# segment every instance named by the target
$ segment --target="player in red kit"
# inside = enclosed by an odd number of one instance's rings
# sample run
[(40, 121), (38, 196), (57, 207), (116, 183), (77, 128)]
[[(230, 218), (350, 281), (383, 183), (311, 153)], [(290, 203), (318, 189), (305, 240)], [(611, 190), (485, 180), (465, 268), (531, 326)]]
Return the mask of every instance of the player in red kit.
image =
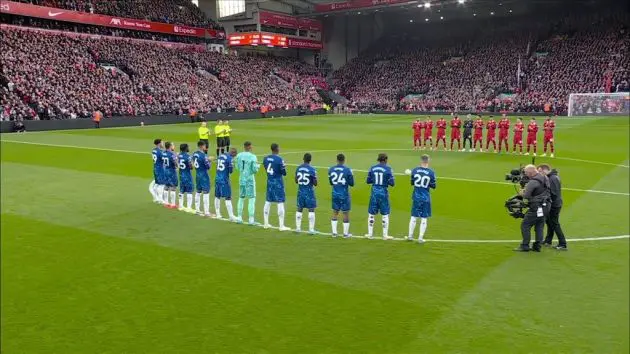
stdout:
[(490, 119), (486, 124), (487, 133), (486, 140), (486, 150), (490, 151), (489, 150), (489, 146), (492, 142), (493, 150), (496, 154), (497, 153), (496, 138), (496, 131), (497, 125), (496, 121), (492, 118), (490, 118)]
[(479, 117), (474, 123), (473, 147), (473, 151), (474, 149), (476, 152), (477, 144), (479, 142), (480, 152), (483, 152), (483, 144), (482, 140), (483, 136), (483, 131), (484, 123), (481, 117), (479, 115)]
[(447, 121), (443, 118), (440, 118), (437, 122), (437, 136), (435, 145), (435, 149), (437, 150), (440, 140), (441, 142), (442, 140), (444, 149), (446, 150), (446, 138), (445, 140), (446, 134)]
[(503, 143), (505, 143), (505, 146), (506, 152), (509, 152), (509, 147), (508, 138), (510, 125), (510, 121), (506, 116), (505, 113), (499, 123), (499, 152), (501, 152), (502, 151)]
[(549, 117), (544, 123), (543, 130), (544, 128), (544, 152), (542, 156), (546, 156), (548, 144), (550, 145), (550, 153), (551, 151), (550, 157), (554, 158), (554, 136), (555, 122)]
[(412, 127), (414, 133), (413, 142), (414, 150), (420, 149), (423, 144), (422, 143), (422, 124), (418, 118), (413, 124)]
[[(432, 130), (434, 123), (428, 116), (425, 122), (424, 138), (423, 136), (423, 138), (425, 146), (429, 148), (430, 149), (432, 149)], [(429, 141), (428, 145), (427, 141)]]
[(461, 150), (461, 130), (462, 123), (461, 119), (457, 116), (455, 116), (455, 118), (451, 120), (450, 125), (451, 127), (450, 150), (453, 150), (454, 145), (454, 141), (457, 141), (457, 150)]
[(533, 144), (533, 156), (536, 156), (537, 150), (537, 138), (538, 126), (535, 120), (535, 118), (531, 118), (531, 120), (527, 128), (527, 151), (525, 155), (529, 155), (531, 145), (532, 146)]
[(523, 137), (524, 125), (521, 118), (518, 118), (516, 123), (515, 124), (514, 128), (513, 145), (513, 153), (516, 153), (516, 147), (519, 146), (520, 152), (521, 155), (523, 152)]

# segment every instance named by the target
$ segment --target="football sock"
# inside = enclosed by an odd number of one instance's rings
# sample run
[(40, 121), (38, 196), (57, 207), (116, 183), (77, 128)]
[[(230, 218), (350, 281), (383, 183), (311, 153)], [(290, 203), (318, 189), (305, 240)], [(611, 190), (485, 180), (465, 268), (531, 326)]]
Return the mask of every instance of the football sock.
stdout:
[(225, 203), (228, 214), (228, 216), (230, 219), (234, 219), (234, 214), (233, 210), (232, 201), (230, 200), (225, 200)]
[(302, 212), (296, 212), (296, 230), (301, 230), (302, 216)]
[(250, 198), (248, 201), (248, 213), (249, 221), (250, 223), (254, 223), (255, 219), (255, 205), (256, 201), (255, 198)]
[(195, 208), (196, 212), (200, 212), (201, 208), (201, 193), (196, 193), (195, 196)]
[(153, 181), (151, 181), (149, 185), (149, 191), (151, 194), (153, 198), (153, 201), (158, 201), (157, 196), (155, 188), (155, 182)]
[(285, 207), (284, 203), (278, 203), (278, 207), (277, 205), (278, 211), (279, 227), (285, 227)]
[(308, 216), (309, 222), (309, 231), (315, 231), (315, 222), (316, 218), (315, 216), (315, 212), (309, 212)]
[(192, 209), (193, 205), (193, 194), (191, 193), (187, 193), (186, 196), (187, 200), (186, 207), (188, 209)]
[(244, 198), (239, 198), (237, 205), (237, 213), (238, 217), (242, 220), (243, 215), (244, 203)]
[(210, 214), (210, 195), (206, 193), (204, 193), (203, 196), (204, 214)]
[(348, 222), (344, 222), (343, 225), (343, 234), (345, 235), (349, 235), (349, 233), (350, 223)]
[(271, 207), (271, 203), (266, 201), (264, 205), (263, 213), (264, 225), (269, 225), (269, 216)]
[(368, 219), (368, 236), (372, 237), (371, 236), (373, 235), (373, 231), (375, 219), (375, 216), (371, 214), (369, 214)]
[(179, 199), (179, 208), (182, 209), (184, 208), (184, 197), (182, 193), (181, 193), (178, 195)]
[(421, 218), (420, 227), (419, 239), (423, 241), (424, 237), (427, 227), (427, 218)]
[(417, 221), (415, 217), (411, 217), (409, 224), (409, 227), (408, 238), (413, 238), (413, 236), (416, 226)]
[(168, 204), (169, 200), (169, 192), (164, 185), (162, 188), (163, 202), (166, 204)]
[(215, 198), (214, 203), (215, 210), (215, 214), (219, 217), (221, 216), (220, 204), (220, 200), (219, 198)]
[(332, 234), (335, 235), (337, 234), (337, 228), (338, 220), (336, 219), (332, 219), (331, 222)]
[(388, 236), (389, 220), (389, 216), (387, 215), (383, 215), (382, 218), (383, 233), (383, 237), (387, 237)]
[(171, 203), (169, 204), (174, 205), (176, 205), (177, 199), (176, 201), (177, 195), (176, 191), (170, 191), (170, 197)]

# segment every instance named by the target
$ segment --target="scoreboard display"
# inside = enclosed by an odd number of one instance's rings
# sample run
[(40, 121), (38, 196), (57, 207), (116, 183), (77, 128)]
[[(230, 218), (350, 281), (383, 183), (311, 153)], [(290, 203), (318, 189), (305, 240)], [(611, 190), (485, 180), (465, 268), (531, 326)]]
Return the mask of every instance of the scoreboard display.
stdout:
[(229, 36), (228, 41), (230, 46), (256, 46), (260, 45), (262, 46), (277, 47), (288, 48), (288, 44), (287, 37), (282, 35), (263, 33), (235, 33)]

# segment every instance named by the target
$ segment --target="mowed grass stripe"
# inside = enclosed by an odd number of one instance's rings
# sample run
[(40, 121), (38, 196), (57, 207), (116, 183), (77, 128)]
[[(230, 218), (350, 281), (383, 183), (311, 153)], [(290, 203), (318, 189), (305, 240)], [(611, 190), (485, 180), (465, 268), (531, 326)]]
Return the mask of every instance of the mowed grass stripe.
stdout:
[[(58, 144), (54, 144), (31, 142), (11, 140), (4, 140), (3, 138), (2, 143), (11, 143), (41, 146), (46, 146), (60, 148), (99, 151), (121, 153), (130, 153), (148, 155), (150, 152), (144, 152), (120, 149), (99, 148), (86, 146), (78, 146)], [(503, 185), (512, 185), (511, 183), (494, 181), (472, 179), (455, 177), (439, 176), (438, 179), (476, 183), (500, 184)], [(630, 193), (622, 192), (580, 189), (568, 187), (564, 187), (563, 189), (569, 191), (591, 193), (607, 194), (625, 196), (629, 196)], [(319, 166), (314, 166), (316, 169), (327, 170), (329, 167)], [(353, 169), (353, 171), (364, 173), (368, 170)], [(315, 150), (313, 152), (329, 152), (333, 150), (325, 150), (319, 151)], [(288, 163), (287, 165), (295, 167), (301, 165)], [(401, 176), (405, 176), (405, 173), (395, 173), (395, 175)], [(284, 154), (296, 154), (300, 152), (288, 152)], [(376, 149), (370, 149), (367, 151), (380, 151)], [(623, 165), (614, 165), (621, 167), (628, 167)]]

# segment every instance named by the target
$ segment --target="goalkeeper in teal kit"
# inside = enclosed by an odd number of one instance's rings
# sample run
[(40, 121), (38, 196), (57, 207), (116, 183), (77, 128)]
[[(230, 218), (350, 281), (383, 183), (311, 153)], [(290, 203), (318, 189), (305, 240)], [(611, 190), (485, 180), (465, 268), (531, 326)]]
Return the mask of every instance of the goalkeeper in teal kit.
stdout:
[(238, 212), (237, 219), (237, 223), (243, 223), (243, 213), (245, 198), (249, 199), (248, 202), (248, 209), (249, 225), (259, 225), (255, 221), (254, 214), (255, 216), (256, 189), (255, 180), (255, 176), (259, 169), (259, 165), (256, 156), (251, 152), (252, 148), (251, 142), (244, 142), (244, 152), (239, 153), (236, 157), (236, 161), (235, 166), (240, 173), (239, 180), (240, 194), (237, 208)]

